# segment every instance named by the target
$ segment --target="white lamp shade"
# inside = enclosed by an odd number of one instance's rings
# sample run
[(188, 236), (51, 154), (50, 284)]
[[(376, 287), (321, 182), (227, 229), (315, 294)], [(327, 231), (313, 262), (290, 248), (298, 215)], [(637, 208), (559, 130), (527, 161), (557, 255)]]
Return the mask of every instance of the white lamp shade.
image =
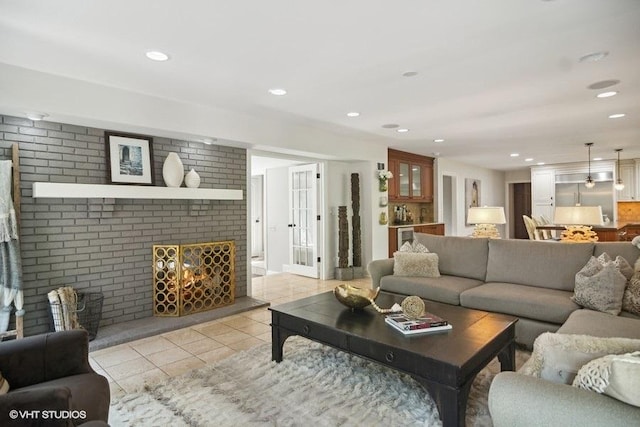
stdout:
[(467, 220), (469, 224), (506, 224), (506, 219), (503, 207), (488, 207), (473, 207), (469, 208)]
[(556, 207), (554, 217), (554, 223), (560, 225), (602, 225), (603, 219), (602, 209), (601, 206), (573, 206), (571, 207)]

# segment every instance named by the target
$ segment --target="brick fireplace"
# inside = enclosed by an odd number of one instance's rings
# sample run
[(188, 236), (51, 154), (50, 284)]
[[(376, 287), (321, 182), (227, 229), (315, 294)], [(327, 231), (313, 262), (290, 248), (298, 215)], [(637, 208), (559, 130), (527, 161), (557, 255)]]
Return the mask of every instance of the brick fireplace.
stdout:
[(33, 182), (53, 182), (107, 184), (104, 130), (44, 121), (36, 122), (25, 119), (0, 115), (0, 159), (11, 159), (11, 144), (18, 142), (20, 151), (21, 187), (22, 200), (21, 237), (25, 307), (25, 334), (30, 335), (48, 331), (49, 319), (46, 294), (52, 289), (69, 285), (81, 291), (102, 292), (105, 296), (102, 317), (102, 326), (153, 316), (153, 244), (185, 244), (195, 242), (233, 241), (235, 245), (235, 297), (246, 296), (246, 243), (246, 149), (163, 138), (152, 135), (156, 185), (164, 186), (161, 173), (163, 162), (169, 152), (178, 152), (186, 171), (194, 167), (202, 179), (201, 188), (241, 189), (245, 195), (242, 200), (150, 200), (70, 198), (38, 199), (31, 198)]

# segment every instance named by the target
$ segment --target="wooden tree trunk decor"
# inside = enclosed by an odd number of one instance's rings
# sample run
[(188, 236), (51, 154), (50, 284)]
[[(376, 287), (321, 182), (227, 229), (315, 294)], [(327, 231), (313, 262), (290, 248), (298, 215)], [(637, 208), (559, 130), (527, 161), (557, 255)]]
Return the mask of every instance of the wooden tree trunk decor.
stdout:
[(338, 255), (338, 268), (347, 268), (348, 266), (349, 233), (348, 227), (347, 212), (347, 206), (339, 206), (338, 209)]
[(351, 173), (351, 187), (352, 209), (353, 212), (352, 221), (353, 257), (353, 267), (361, 267), (362, 265), (361, 231), (360, 210), (360, 191), (359, 173)]

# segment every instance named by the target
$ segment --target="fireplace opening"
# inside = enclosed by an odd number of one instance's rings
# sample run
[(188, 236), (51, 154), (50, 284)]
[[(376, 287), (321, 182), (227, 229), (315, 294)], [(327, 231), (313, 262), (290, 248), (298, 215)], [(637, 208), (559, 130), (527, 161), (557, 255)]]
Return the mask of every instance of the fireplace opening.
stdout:
[(234, 267), (235, 253), (235, 245), (233, 241), (214, 242), (178, 245), (153, 245), (154, 301), (154, 316), (182, 316), (233, 304), (235, 297), (235, 271)]

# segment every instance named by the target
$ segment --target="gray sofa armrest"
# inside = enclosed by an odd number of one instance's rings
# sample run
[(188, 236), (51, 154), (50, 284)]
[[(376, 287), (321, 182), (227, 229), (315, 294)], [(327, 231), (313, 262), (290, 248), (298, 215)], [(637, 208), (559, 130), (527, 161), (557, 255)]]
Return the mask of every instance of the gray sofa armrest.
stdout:
[(581, 426), (625, 426), (636, 425), (640, 417), (640, 408), (632, 406), (604, 395), (579, 389), (568, 385), (554, 383), (537, 378), (511, 372), (502, 372), (495, 377), (490, 388), (488, 400), (490, 413), (495, 427)]
[(367, 268), (372, 280), (372, 286), (374, 289), (380, 286), (380, 281), (382, 277), (393, 274), (394, 261), (393, 257), (388, 259), (370, 261)]
[(8, 381), (12, 390), (64, 377), (85, 373), (94, 373), (88, 362), (88, 333), (84, 330), (70, 330), (39, 335), (3, 342), (0, 346), (0, 371)]

